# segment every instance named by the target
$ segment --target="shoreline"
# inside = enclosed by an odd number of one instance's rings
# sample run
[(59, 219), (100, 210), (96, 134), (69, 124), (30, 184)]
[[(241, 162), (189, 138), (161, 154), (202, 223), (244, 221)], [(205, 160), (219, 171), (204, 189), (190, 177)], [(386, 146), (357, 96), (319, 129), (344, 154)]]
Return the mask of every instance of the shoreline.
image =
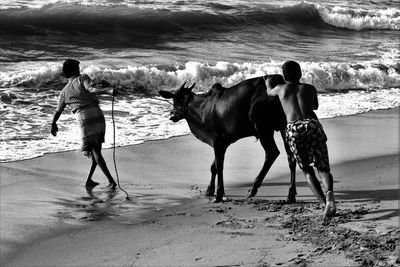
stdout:
[[(76, 232), (88, 236), (94, 236), (94, 246), (98, 248), (108, 238), (101, 236), (100, 231), (113, 232), (113, 235), (124, 235), (127, 226), (129, 234), (141, 236), (144, 245), (146, 239), (139, 229), (164, 233), (155, 226), (167, 227), (172, 232), (160, 239), (181, 238), (173, 229), (183, 225), (179, 222), (182, 216), (187, 223), (186, 230), (190, 231), (191, 227), (199, 227), (206, 231), (218, 228), (217, 234), (224, 231), (218, 227), (231, 224), (239, 225), (239, 231), (248, 229), (243, 225), (242, 216), (247, 214), (255, 220), (253, 229), (267, 231), (268, 227), (263, 222), (265, 215), (256, 214), (242, 201), (261, 165), (263, 153), (258, 142), (253, 139), (240, 140), (228, 149), (225, 170), (226, 195), (234, 199), (233, 203), (213, 204), (201, 196), (209, 180), (209, 168), (212, 158), (212, 149), (191, 135), (187, 135), (117, 148), (117, 160), (123, 188), (131, 192), (138, 203), (121, 204), (124, 195), (119, 192), (108, 202), (107, 195), (101, 187), (94, 189), (95, 198), (82, 197), (82, 176), (86, 174), (88, 166), (79, 151), (60, 152), (33, 159), (1, 164), (2, 174), (2, 232), (11, 224), (4, 224), (4, 215), (28, 217), (33, 214), (19, 214), (28, 209), (38, 212), (45, 210), (45, 215), (32, 220), (40, 230), (43, 222), (48, 222), (51, 230), (42, 229), (25, 245), (26, 239), (14, 241), (15, 251), (8, 255), (2, 254), (2, 263), (17, 265), (40, 263), (47, 259), (58, 265), (69, 265), (64, 261), (55, 259), (49, 251), (52, 240), (63, 243), (72, 242), (68, 236)], [(379, 221), (383, 228), (399, 224), (396, 220), (399, 216), (394, 207), (399, 207), (395, 192), (399, 185), (398, 176), (398, 122), (399, 108), (321, 120), (328, 136), (328, 146), (339, 204), (357, 211), (356, 202), (365, 203), (372, 212), (363, 214), (367, 226), (377, 218), (374, 214), (383, 214)], [(264, 201), (276, 201), (286, 198), (288, 184), (288, 169), (280, 138), (275, 136), (281, 154), (264, 181), (255, 200), (260, 202), (253, 205), (260, 209)], [(140, 265), (158, 265), (149, 255), (139, 257), (140, 261), (121, 247), (132, 246), (133, 239), (121, 237), (123, 241), (115, 252), (108, 246), (110, 256), (125, 250), (124, 260), (106, 261), (113, 265), (127, 265), (131, 262)], [(298, 201), (316, 203), (302, 175), (297, 171)], [(253, 237), (256, 243), (262, 241), (254, 234), (230, 234), (218, 240)], [(30, 191), (14, 180), (17, 176), (35, 183)], [(13, 201), (18, 202), (22, 211), (11, 213), (8, 205)], [(15, 198), (11, 201), (6, 198), (25, 190), (27, 199)], [(95, 265), (97, 257), (82, 259), (81, 265)], [(358, 220), (349, 220), (346, 227), (355, 228), (363, 226)], [(292, 252), (303, 247), (301, 243), (291, 240), (290, 245)], [(220, 219), (220, 215), (225, 216), (225, 223), (211, 225), (206, 221)], [(105, 149), (104, 154), (110, 168), (112, 168), (110, 157), (112, 149)], [(142, 222), (135, 217), (143, 211), (151, 216)], [(190, 263), (201, 266), (215, 263), (198, 260)], [(104, 184), (105, 179), (98, 170), (94, 178)], [(207, 241), (194, 234), (193, 238), (205, 246)], [(199, 249), (206, 255), (202, 259), (208, 258), (213, 251)], [(60, 166), (60, 162), (68, 162), (74, 169), (70, 170), (65, 166)], [(291, 260), (281, 255), (281, 261), (285, 264)], [(180, 264), (163, 254), (174, 265)], [(41, 208), (36, 210), (35, 201), (40, 202)], [(313, 210), (307, 210), (316, 217), (320, 215)], [(40, 240), (40, 246), (32, 247), (36, 240)], [(347, 264), (348, 259), (341, 255), (340, 259)], [(196, 224), (197, 219), (204, 221), (203, 225)], [(352, 139), (356, 135), (360, 138), (357, 143)], [(59, 253), (72, 253), (60, 248)], [(281, 234), (281, 228), (271, 236)], [(379, 207), (372, 202), (379, 199)], [(21, 231), (25, 227), (19, 226), (15, 229)], [(199, 248), (192, 244), (193, 252)], [(185, 255), (177, 255), (186, 261)], [(20, 203), (34, 206), (23, 207)], [(243, 157), (251, 152), (252, 157)], [(90, 213), (96, 216), (86, 218)], [(231, 212), (240, 214), (238, 218)], [(64, 229), (72, 225), (72, 230)], [(152, 236), (154, 243), (158, 237)], [(232, 264), (223, 261), (219, 264)], [(384, 165), (392, 167), (385, 170)], [(37, 195), (32, 195), (37, 188)], [(133, 247), (140, 249), (140, 244)], [(363, 194), (370, 196), (364, 199)], [(342, 141), (343, 136), (349, 137)], [(326, 259), (325, 264), (332, 260)], [(357, 181), (362, 181), (362, 187)]]
[[(338, 118), (343, 118), (357, 116), (359, 115), (373, 113), (378, 112), (384, 112), (390, 110), (395, 110), (399, 108), (400, 107), (389, 107), (391, 108), (386, 108), (374, 109), (364, 112), (357, 113), (353, 114), (338, 115), (334, 117), (323, 118), (319, 120), (322, 121), (327, 121)], [(39, 158), (44, 157), (47, 155), (62, 153), (75, 152), (79, 152), (79, 149), (71, 149), (67, 150), (50, 152), (46, 152), (41, 155), (33, 156), (33, 157), (14, 160), (4, 161), (0, 161), (0, 164), (4, 164), (23, 161), (28, 160), (33, 160)], [(184, 136), (188, 136), (192, 135), (190, 132), (188, 133), (184, 133), (163, 138), (157, 139), (143, 140), (136, 143), (132, 144), (117, 146), (116, 148), (128, 147), (140, 145), (144, 144), (148, 142), (156, 142), (166, 140), (173, 138), (178, 138)], [(113, 149), (112, 145), (111, 147), (103, 148), (103, 150)], [(107, 122), (110, 123), (111, 125), (111, 122)]]

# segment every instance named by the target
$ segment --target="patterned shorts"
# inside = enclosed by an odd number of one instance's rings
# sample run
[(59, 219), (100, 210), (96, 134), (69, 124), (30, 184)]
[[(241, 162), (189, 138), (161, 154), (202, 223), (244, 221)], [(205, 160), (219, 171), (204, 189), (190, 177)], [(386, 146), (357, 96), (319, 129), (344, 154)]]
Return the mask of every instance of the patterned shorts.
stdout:
[(288, 123), (285, 133), (286, 141), (297, 162), (301, 169), (309, 166), (313, 166), (322, 171), (330, 171), (330, 167), (329, 162), (327, 146), (326, 144), (327, 138), (319, 121), (315, 119), (301, 119)]

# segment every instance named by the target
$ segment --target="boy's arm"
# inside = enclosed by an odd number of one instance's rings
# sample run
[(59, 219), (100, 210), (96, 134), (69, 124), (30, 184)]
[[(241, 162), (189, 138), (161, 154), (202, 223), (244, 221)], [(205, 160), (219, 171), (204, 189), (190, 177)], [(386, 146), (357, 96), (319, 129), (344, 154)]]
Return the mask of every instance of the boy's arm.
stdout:
[(319, 104), (317, 94), (316, 88), (313, 86), (312, 85), (314, 97), (314, 101), (312, 102), (314, 102), (314, 106), (313, 108), (314, 110), (318, 110)]
[(265, 78), (264, 76), (264, 78), (265, 82), (267, 90), (266, 90), (268, 95), (273, 96), (277, 96), (279, 93), (279, 86), (277, 86), (273, 88), (271, 85), (271, 79), (269, 76), (266, 80)]

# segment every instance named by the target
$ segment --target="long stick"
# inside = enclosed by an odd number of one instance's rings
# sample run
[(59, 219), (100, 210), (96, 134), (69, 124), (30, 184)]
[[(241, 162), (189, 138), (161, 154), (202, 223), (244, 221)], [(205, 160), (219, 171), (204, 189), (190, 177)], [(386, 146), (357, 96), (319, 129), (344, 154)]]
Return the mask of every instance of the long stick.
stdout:
[(114, 94), (112, 97), (112, 114), (113, 132), (113, 157), (115, 172), (116, 174), (118, 187), (119, 187), (121, 191), (123, 191), (126, 195), (126, 199), (128, 200), (130, 199), (128, 194), (120, 185), (118, 172), (116, 162), (116, 158), (115, 154), (116, 148), (116, 132), (115, 128), (114, 111)]

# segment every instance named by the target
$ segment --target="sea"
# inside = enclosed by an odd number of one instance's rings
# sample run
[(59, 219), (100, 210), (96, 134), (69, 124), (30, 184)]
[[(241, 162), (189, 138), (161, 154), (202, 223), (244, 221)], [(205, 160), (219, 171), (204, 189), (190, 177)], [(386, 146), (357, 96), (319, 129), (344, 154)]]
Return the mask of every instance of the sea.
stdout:
[(101, 107), (106, 115), (107, 127), (105, 147), (123, 146), (188, 134), (190, 131), (185, 121), (174, 123), (168, 120), (171, 106), (158, 95), (158, 90), (175, 90), (183, 83), (196, 83), (194, 91), (198, 93), (205, 92), (216, 82), (228, 87), (247, 79), (268, 74), (281, 73), (281, 65), (288, 60), (299, 61), (303, 72), (302, 82), (313, 84), (318, 89), (320, 106), (317, 115), (321, 118), (329, 118), (400, 106), (400, 0), (364, 0), (344, 1), (338, 0), (282, 1), (224, 0), (220, 1), (198, 0), (156, 0), (152, 1), (134, 0), (40, 0), (22, 1), (0, 0), (0, 163), (32, 158), (48, 153), (79, 149), (79, 139), (75, 119), (69, 108), (65, 110), (58, 123), (60, 131), (56, 138), (49, 133), (59, 94), (67, 81), (60, 75), (62, 62), (69, 57), (81, 61), (81, 73), (88, 74), (99, 88), (116, 88), (122, 92), (114, 101), (115, 145), (113, 140), (112, 99), (109, 95), (101, 97)]

